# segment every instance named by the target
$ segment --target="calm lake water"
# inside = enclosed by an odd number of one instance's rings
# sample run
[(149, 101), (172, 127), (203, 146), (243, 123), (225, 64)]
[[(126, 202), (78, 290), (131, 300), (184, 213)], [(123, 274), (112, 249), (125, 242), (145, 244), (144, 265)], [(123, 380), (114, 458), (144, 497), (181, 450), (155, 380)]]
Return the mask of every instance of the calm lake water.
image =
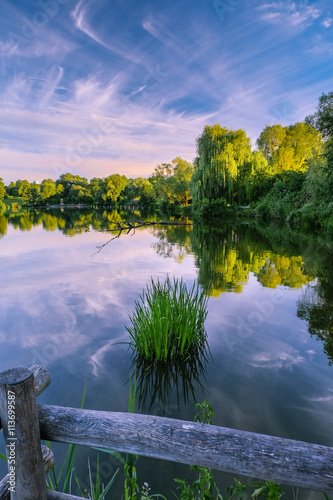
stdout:
[[(227, 224), (220, 227), (190, 226), (151, 226), (119, 237), (100, 248), (118, 233), (102, 232), (123, 218), (139, 218), (141, 214), (74, 210), (15, 215), (8, 219), (0, 215), (0, 257), (1, 279), (0, 302), (0, 372), (13, 367), (41, 364), (47, 367), (52, 377), (52, 385), (38, 398), (41, 403), (79, 407), (86, 379), (86, 408), (124, 412), (128, 411), (129, 377), (133, 370), (131, 353), (126, 345), (128, 334), (124, 326), (129, 324), (128, 316), (149, 278), (182, 277), (190, 286), (196, 278), (209, 297), (206, 325), (211, 356), (195, 367), (188, 367), (188, 373), (140, 374), (138, 382), (137, 412), (193, 420), (195, 402), (209, 399), (215, 411), (215, 424), (228, 427), (333, 446), (333, 242), (311, 236), (299, 236), (284, 228), (259, 224)], [(168, 498), (174, 498), (170, 490), (176, 491), (173, 477), (190, 478), (189, 467), (140, 457), (137, 464), (140, 485), (147, 481), (152, 488), (151, 493), (164, 493)], [(83, 485), (88, 483), (87, 456), (91, 458), (92, 470), (96, 470), (96, 452), (80, 447), (76, 471)], [(107, 480), (120, 464), (113, 458), (101, 453), (102, 479)], [(108, 498), (120, 499), (124, 474), (121, 469)], [(222, 489), (230, 485), (233, 476), (217, 473)], [(301, 491), (301, 498), (322, 498), (319, 493)], [(59, 465), (66, 446), (55, 445)], [(0, 465), (1, 476), (6, 471), (3, 461)]]

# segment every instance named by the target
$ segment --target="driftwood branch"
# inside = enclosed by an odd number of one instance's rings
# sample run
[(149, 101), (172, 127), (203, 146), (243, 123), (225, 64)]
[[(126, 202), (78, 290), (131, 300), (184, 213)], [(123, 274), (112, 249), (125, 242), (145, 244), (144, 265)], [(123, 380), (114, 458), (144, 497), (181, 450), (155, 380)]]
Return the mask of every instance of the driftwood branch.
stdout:
[[(101, 232), (117, 232), (118, 234), (112, 238), (102, 245), (97, 247), (98, 250), (93, 255), (97, 254), (107, 245), (112, 241), (120, 237), (122, 233), (126, 231), (126, 234), (129, 234), (132, 230), (134, 235), (136, 229), (143, 227), (156, 226), (154, 225), (173, 226), (190, 226), (194, 224), (190, 223), (170, 221), (152, 221), (130, 220), (125, 221), (107, 221), (111, 224), (118, 226), (114, 229), (109, 229), (101, 230)], [(102, 219), (107, 220), (103, 216)]]
[(149, 415), (105, 412), (39, 405), (39, 419), (42, 438), (54, 441), (79, 444), (125, 452), (187, 464), (193, 464), (233, 473), (291, 485), (329, 492), (333, 492), (333, 448), (226, 428)]

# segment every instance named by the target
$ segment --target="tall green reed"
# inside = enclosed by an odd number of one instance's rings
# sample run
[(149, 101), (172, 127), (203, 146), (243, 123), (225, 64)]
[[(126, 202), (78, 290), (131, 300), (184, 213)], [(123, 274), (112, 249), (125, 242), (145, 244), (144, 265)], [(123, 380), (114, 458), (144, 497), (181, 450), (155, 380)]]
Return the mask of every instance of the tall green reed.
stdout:
[[(51, 473), (48, 474), (47, 479), (47, 484), (49, 488), (54, 491), (60, 491), (60, 486), (62, 478), (64, 477), (63, 484), (63, 493), (70, 493), (73, 476), (75, 458), (77, 449), (77, 445), (73, 444), (70, 444), (67, 449), (66, 454), (61, 467), (59, 475), (57, 475), (55, 465), (52, 469)], [(81, 405), (81, 409), (83, 409), (84, 404), (86, 396), (86, 379), (85, 381), (84, 390)], [(52, 451), (50, 440), (45, 442), (51, 451)]]
[(171, 280), (168, 275), (163, 284), (158, 278), (156, 282), (151, 277), (151, 282), (142, 293), (140, 300), (135, 302), (135, 311), (130, 317), (132, 326), (126, 328), (130, 335), (130, 346), (143, 358), (160, 361), (169, 361), (176, 357), (181, 356), (185, 357), (194, 353), (206, 343), (206, 335), (204, 324), (207, 314), (207, 298), (196, 281), (189, 290), (182, 278)]

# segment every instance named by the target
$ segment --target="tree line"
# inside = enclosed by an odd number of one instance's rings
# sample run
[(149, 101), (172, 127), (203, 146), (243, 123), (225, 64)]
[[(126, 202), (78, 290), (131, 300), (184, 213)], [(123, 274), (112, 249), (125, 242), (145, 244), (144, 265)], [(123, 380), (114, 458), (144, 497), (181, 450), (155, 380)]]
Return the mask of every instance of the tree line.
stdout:
[(139, 177), (134, 179), (118, 174), (114, 174), (104, 178), (93, 177), (89, 182), (87, 178), (69, 173), (63, 174), (56, 180), (50, 178), (38, 183), (20, 179), (5, 186), (0, 178), (0, 200), (15, 198), (21, 199), (24, 204), (35, 205), (73, 204), (114, 206), (118, 204), (127, 205), (139, 205), (144, 208), (173, 204), (178, 204), (182, 206), (188, 205), (190, 200), (189, 182), (193, 173), (193, 165), (177, 156), (170, 164), (163, 164), (156, 167), (153, 174), (148, 178)]
[(192, 214), (201, 217), (213, 217), (227, 211), (248, 207), (251, 214), (264, 218), (286, 219), (294, 225), (306, 223), (333, 227), (333, 209), (330, 204), (333, 190), (333, 92), (321, 96), (315, 113), (301, 122), (284, 127), (280, 125), (267, 125), (261, 133), (253, 151), (250, 139), (244, 130), (230, 130), (218, 124), (206, 126), (197, 141), (197, 155), (192, 164), (177, 156), (171, 163), (158, 165), (150, 177), (130, 179), (123, 175), (114, 174), (102, 179), (96, 177), (90, 180), (70, 173), (62, 174), (57, 180), (45, 179), (40, 184), (22, 179), (5, 186), (0, 178), (0, 201), (7, 198), (19, 198), (25, 203), (33, 205), (67, 204), (132, 205), (142, 208), (170, 208), (191, 206)]

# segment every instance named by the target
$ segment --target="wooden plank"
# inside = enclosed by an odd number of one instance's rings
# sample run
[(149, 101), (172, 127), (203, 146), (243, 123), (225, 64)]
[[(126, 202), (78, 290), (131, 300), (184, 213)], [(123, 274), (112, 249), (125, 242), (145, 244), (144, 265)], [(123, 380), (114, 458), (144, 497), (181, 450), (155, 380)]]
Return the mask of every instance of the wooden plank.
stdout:
[(47, 490), (47, 500), (82, 500), (82, 497), (79, 497), (71, 495), (49, 490), (48, 492)]
[[(34, 376), (34, 380), (35, 392), (36, 397), (44, 391), (48, 386), (51, 382), (51, 378), (49, 373), (45, 367), (38, 365), (34, 365), (28, 369), (33, 372)], [(2, 428), (2, 424), (0, 419), (0, 431)]]
[(8, 476), (4, 476), (6, 477), (1, 481), (0, 482), (0, 500), (10, 500), (9, 490), (8, 489), (8, 485), (7, 480), (8, 482)]
[[(44, 465), (44, 471), (45, 475), (48, 474), (53, 467), (55, 463), (55, 461), (53, 453), (47, 446), (42, 445), (42, 453)], [(1, 481), (0, 482), (0, 500), (10, 500), (9, 485), (9, 475), (8, 475)]]
[(9, 489), (11, 493), (11, 500), (46, 500), (46, 494), (44, 468), (41, 447), (39, 425), (35, 393), (34, 374), (26, 368), (16, 368), (0, 373), (0, 413), (5, 440), (7, 457), (8, 470), (10, 477)]
[(48, 371), (45, 367), (38, 365), (34, 365), (28, 369), (33, 372), (34, 376), (35, 392), (36, 397), (40, 394), (50, 385), (51, 381), (51, 377)]
[[(46, 496), (47, 500), (82, 500), (82, 497), (79, 497), (62, 493), (54, 491), (49, 490), (46, 492)], [(2, 492), (1, 488), (1, 484), (0, 487), (0, 500), (10, 500), (10, 495), (7, 487), (7, 490)]]
[(333, 492), (333, 449), (324, 446), (243, 431), (161, 417), (126, 413), (116, 413), (77, 409), (53, 406), (38, 405), (41, 434), (42, 438), (47, 440), (93, 446), (188, 464), (198, 465), (233, 473), (300, 487), (329, 492)]

